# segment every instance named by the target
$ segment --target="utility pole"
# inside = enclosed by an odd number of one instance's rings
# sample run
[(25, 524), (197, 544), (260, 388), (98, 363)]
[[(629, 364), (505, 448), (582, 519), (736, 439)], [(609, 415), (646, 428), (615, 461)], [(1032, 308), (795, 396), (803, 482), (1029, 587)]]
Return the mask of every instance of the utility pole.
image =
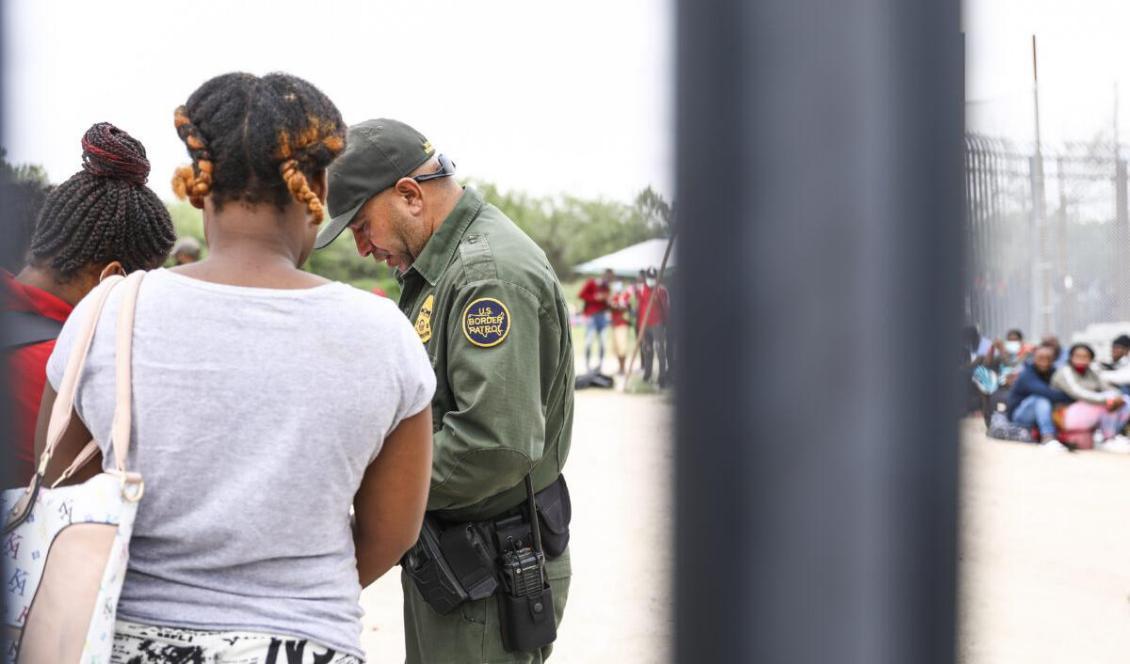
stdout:
[[(1117, 80), (1114, 84), (1114, 101), (1113, 124), (1115, 168), (1114, 180), (1116, 209), (1115, 208), (1114, 245), (1116, 249), (1113, 253), (1110, 275), (1124, 275), (1121, 259), (1127, 246), (1130, 245), (1130, 212), (1128, 208), (1127, 179), (1127, 164), (1121, 157), (1119, 122), (1119, 88)], [(1115, 276), (1113, 287), (1115, 294), (1115, 308), (1114, 317), (1120, 321), (1130, 320), (1130, 296), (1123, 276)]]
[(1030, 166), (1031, 186), (1033, 198), (1032, 221), (1031, 225), (1035, 242), (1035, 260), (1033, 264), (1033, 309), (1034, 327), (1040, 329), (1039, 334), (1055, 333), (1054, 308), (1052, 299), (1053, 291), (1053, 267), (1049, 249), (1050, 242), (1046, 208), (1044, 168), (1042, 152), (1039, 107), (1038, 67), (1036, 35), (1032, 34), (1032, 62), (1035, 136), (1035, 155)]
[(1056, 158), (1056, 178), (1059, 202), (1056, 217), (1056, 269), (1055, 273), (1056, 281), (1056, 288), (1060, 293), (1059, 329), (1069, 334), (1074, 330), (1074, 296), (1073, 285), (1068, 269), (1068, 201), (1066, 193), (1065, 159), (1061, 156)]

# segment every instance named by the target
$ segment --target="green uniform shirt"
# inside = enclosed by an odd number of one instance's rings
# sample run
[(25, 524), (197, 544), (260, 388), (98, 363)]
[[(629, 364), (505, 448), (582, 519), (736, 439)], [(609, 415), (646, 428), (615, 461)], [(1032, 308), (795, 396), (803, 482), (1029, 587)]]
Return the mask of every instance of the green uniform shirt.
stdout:
[(532, 470), (535, 490), (540, 490), (559, 477), (570, 446), (574, 391), (574, 364), (568, 312), (563, 292), (542, 250), (496, 207), (485, 202), (480, 194), (469, 187), (401, 280), (400, 306), (424, 342), (438, 381), (433, 401), (434, 443), (432, 479), (427, 508), (451, 519), (481, 521), (522, 503), (526, 497), (523, 477)]

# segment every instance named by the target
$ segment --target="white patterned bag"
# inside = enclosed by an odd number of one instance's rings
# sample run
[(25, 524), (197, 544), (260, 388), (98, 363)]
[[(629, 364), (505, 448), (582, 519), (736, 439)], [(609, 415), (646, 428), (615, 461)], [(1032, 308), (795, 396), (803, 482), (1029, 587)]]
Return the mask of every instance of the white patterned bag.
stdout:
[[(129, 541), (144, 485), (139, 474), (125, 471), (131, 431), (131, 355), (135, 304), (144, 273), (139, 271), (126, 278), (114, 276), (91, 296), (96, 299), (75, 340), (52, 411), (43, 455), (29, 488), (4, 491), (0, 500), (5, 518), (1, 549), (4, 566), (5, 644), (3, 662), (14, 664), (106, 664), (110, 658), (117, 604), (127, 566)], [(53, 484), (44, 487), (44, 474), (70, 423), (77, 387), (103, 306), (110, 292), (121, 285), (124, 291), (117, 323), (115, 367), (116, 377), (116, 400), (111, 439), (116, 469), (100, 473), (79, 485), (58, 486), (98, 455), (99, 447), (91, 440)]]

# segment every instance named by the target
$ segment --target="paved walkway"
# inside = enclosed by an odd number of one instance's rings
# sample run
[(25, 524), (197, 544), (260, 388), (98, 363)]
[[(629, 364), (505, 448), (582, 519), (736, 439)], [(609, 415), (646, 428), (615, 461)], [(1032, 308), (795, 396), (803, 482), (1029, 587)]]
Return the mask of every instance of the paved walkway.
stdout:
[(1130, 662), (1130, 457), (1093, 451), (1054, 455), (1036, 446), (986, 439), (979, 421), (963, 422), (961, 593), (959, 620), (958, 661), (962, 664), (1098, 664)]

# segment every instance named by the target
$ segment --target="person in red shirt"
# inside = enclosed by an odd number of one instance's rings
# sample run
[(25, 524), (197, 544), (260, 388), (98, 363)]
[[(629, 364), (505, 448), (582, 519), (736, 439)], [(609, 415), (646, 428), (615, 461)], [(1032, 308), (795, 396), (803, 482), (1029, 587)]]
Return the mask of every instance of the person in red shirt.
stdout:
[[(645, 273), (643, 283), (637, 284), (636, 290), (638, 316), (637, 321), (637, 329), (644, 329), (640, 349), (645, 381), (650, 381), (654, 363), (658, 359), (658, 382), (660, 387), (667, 387), (669, 367), (667, 348), (667, 330), (670, 308), (670, 297), (666, 287), (657, 284), (657, 271), (653, 266)], [(655, 296), (651, 298), (654, 290)]]
[(43, 203), (31, 240), (26, 266), (16, 275), (0, 270), (0, 283), (3, 289), (3, 316), (8, 336), (3, 347), (12, 399), (13, 433), (11, 456), (18, 464), (12, 477), (24, 484), (35, 470), (34, 431), (46, 380), (45, 368), (59, 330), (76, 303), (108, 275), (158, 267), (165, 261), (176, 238), (170, 215), (156, 194), (145, 185), (150, 166), (142, 143), (107, 122), (91, 126), (82, 139), (83, 169), (51, 191)]
[(612, 283), (611, 297), (609, 301), (611, 316), (611, 342), (612, 350), (618, 361), (620, 375), (624, 375), (626, 370), (627, 351), (631, 326), (629, 319), (632, 308), (632, 294), (630, 289), (625, 287), (621, 280), (617, 279)]
[[(590, 372), (599, 371), (603, 363), (604, 355), (604, 346), (603, 333), (608, 324), (609, 301), (611, 289), (611, 282), (614, 277), (612, 270), (606, 269), (600, 279), (591, 278), (587, 280), (578, 294), (583, 303), (583, 314), (586, 319), (586, 330), (584, 346), (586, 370)], [(595, 368), (590, 364), (592, 346), (598, 347), (598, 360)]]

